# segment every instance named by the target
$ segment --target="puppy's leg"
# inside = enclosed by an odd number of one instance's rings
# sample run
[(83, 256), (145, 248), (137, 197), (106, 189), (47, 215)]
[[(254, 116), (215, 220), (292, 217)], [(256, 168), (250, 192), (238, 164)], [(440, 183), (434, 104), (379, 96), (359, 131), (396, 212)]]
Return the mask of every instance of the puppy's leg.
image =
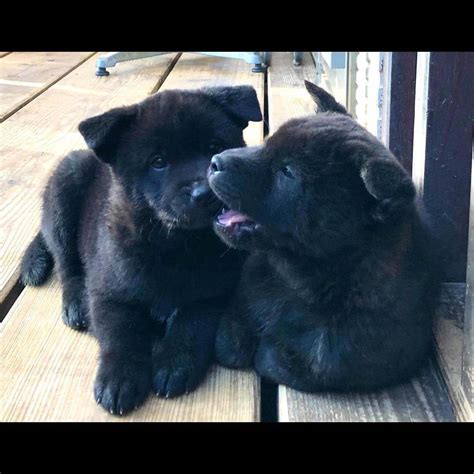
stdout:
[(88, 305), (85, 297), (84, 272), (78, 248), (78, 236), (80, 225), (82, 203), (96, 166), (96, 162), (89, 152), (73, 152), (60, 163), (48, 183), (44, 196), (42, 227), (42, 234), (49, 250), (52, 254), (57, 268), (63, 292), (63, 304), (62, 317), (65, 324), (75, 329), (83, 329), (89, 327)]
[(311, 376), (309, 369), (306, 369), (302, 361), (297, 361), (285, 351), (267, 340), (262, 339), (258, 347), (255, 357), (254, 364), (256, 372), (261, 376), (278, 384), (285, 385), (297, 390), (311, 392), (318, 389), (317, 382), (315, 378)]
[[(62, 318), (65, 324), (74, 329), (80, 330), (85, 329), (89, 326), (89, 314), (86, 295), (85, 296), (84, 274), (82, 265), (76, 247), (70, 247), (69, 243), (65, 243), (55, 237), (55, 235), (51, 235), (48, 243), (55, 260), (62, 288)], [(69, 242), (73, 241), (72, 236)]]
[(220, 320), (217, 332), (215, 344), (217, 362), (224, 366), (234, 368), (240, 368), (251, 367), (258, 342), (256, 334), (254, 334), (246, 322), (229, 307), (228, 310)]
[[(76, 274), (69, 274), (64, 269), (60, 269), (59, 272), (63, 291), (62, 296), (62, 318), (64, 323), (71, 328), (79, 330), (87, 329), (90, 324), (90, 319), (84, 283), (84, 277), (81, 271)], [(58, 264), (58, 270), (60, 267)]]
[(222, 304), (205, 303), (177, 309), (167, 323), (167, 328), (165, 337), (154, 342), (153, 349), (153, 390), (158, 396), (173, 397), (194, 390), (205, 376), (214, 359), (214, 340), (219, 317), (222, 313)]
[(94, 295), (91, 303), (94, 331), (99, 341), (100, 349), (100, 357), (99, 366), (95, 382), (94, 391), (96, 401), (112, 414), (122, 415), (142, 404), (149, 392), (151, 385), (151, 324), (144, 309), (135, 304), (120, 302), (100, 296)]

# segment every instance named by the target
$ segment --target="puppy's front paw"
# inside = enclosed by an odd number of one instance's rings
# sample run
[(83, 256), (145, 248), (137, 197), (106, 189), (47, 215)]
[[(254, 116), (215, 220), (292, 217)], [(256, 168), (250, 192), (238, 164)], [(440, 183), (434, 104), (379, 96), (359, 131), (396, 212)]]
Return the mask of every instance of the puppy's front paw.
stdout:
[(90, 323), (87, 311), (84, 306), (84, 302), (81, 295), (70, 299), (63, 301), (62, 315), (62, 319), (65, 324), (70, 327), (77, 330), (83, 330), (88, 328)]
[(249, 330), (236, 319), (229, 317), (223, 317), (220, 323), (217, 331), (215, 344), (216, 356), (217, 360), (221, 365), (232, 368), (243, 368), (250, 367), (252, 364), (257, 345), (257, 340), (255, 336), (251, 334)]
[(97, 403), (102, 405), (104, 409), (115, 415), (123, 415), (142, 404), (147, 397), (150, 389), (150, 371), (149, 367), (139, 364), (125, 363), (121, 365), (108, 365), (102, 362), (97, 375), (94, 388), (94, 393)]
[(83, 330), (88, 328), (90, 323), (88, 313), (86, 298), (82, 280), (78, 278), (74, 278), (69, 280), (63, 284), (63, 290), (62, 319), (65, 324), (70, 327), (77, 330)]
[(155, 356), (153, 364), (153, 375), (152, 379), (153, 391), (159, 396), (163, 396), (167, 398), (175, 397), (185, 393), (189, 393), (196, 388), (204, 377), (210, 364), (206, 363), (197, 359), (194, 355), (183, 350), (183, 352), (174, 355), (161, 353), (161, 356)]

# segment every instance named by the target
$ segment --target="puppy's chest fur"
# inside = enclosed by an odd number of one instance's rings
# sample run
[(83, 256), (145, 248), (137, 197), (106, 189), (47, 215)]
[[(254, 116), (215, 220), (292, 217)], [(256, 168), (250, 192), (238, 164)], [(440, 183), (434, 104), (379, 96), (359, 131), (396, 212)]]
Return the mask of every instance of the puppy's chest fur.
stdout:
[[(172, 313), (178, 307), (225, 295), (235, 286), (243, 257), (242, 252), (228, 249), (218, 238), (210, 228), (195, 230), (169, 229), (157, 220), (149, 210), (131, 202), (110, 180), (110, 175), (106, 174), (97, 190), (92, 189), (83, 211), (83, 220), (81, 228), (81, 252), (87, 271), (88, 288), (109, 294), (118, 299), (139, 301), (146, 305), (157, 319)], [(106, 184), (109, 190), (103, 189)]]
[(184, 235), (171, 235), (163, 239), (149, 241), (145, 238), (126, 248), (121, 248), (120, 257), (123, 266), (124, 274), (128, 275), (133, 288), (136, 293), (158, 311), (162, 305), (181, 306), (190, 304), (194, 302), (210, 299), (224, 295), (230, 290), (237, 280), (240, 259), (236, 252), (229, 251), (224, 247), (211, 230), (198, 232), (184, 231)]
[[(360, 249), (341, 257), (323, 261), (283, 252), (254, 253), (246, 263), (240, 293), (245, 302), (246, 312), (262, 334), (288, 340), (294, 333), (295, 337), (309, 331), (339, 331), (354, 325), (374, 324), (370, 320), (376, 317), (379, 323), (387, 318), (402, 319), (406, 317), (405, 307), (414, 305), (425, 282), (423, 271), (414, 271), (413, 264), (407, 273), (409, 257), (413, 258), (410, 239), (403, 231), (400, 239), (396, 238), (392, 244), (384, 243), (378, 247), (373, 242), (368, 249)], [(399, 305), (400, 293), (407, 305)]]

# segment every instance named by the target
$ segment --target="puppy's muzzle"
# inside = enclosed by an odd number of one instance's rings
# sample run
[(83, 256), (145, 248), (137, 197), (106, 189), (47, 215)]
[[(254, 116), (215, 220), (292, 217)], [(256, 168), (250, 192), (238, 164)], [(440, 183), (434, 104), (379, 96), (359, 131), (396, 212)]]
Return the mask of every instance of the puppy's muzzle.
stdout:
[(201, 207), (206, 207), (214, 204), (215, 198), (210, 188), (207, 184), (201, 184), (194, 186), (191, 192), (191, 199), (193, 203)]
[(248, 163), (247, 159), (252, 158), (256, 158), (262, 147), (245, 147), (241, 148), (237, 148), (226, 150), (223, 152), (212, 157), (210, 165), (208, 169), (208, 178), (221, 172), (228, 171), (245, 172)]

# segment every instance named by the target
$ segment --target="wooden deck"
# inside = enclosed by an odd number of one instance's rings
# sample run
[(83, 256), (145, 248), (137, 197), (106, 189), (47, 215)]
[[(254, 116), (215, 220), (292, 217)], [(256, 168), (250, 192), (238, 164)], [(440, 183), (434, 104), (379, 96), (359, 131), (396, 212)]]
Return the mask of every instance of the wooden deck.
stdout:
[[(313, 112), (313, 105), (303, 86), (303, 79), (315, 80), (315, 68), (308, 53), (302, 67), (296, 68), (291, 65), (291, 53), (275, 53), (267, 75), (251, 73), (251, 67), (242, 61), (191, 54), (173, 54), (123, 63), (112, 69), (109, 77), (95, 77), (94, 64), (100, 53), (0, 53), (0, 309), (0, 366), (0, 421), (260, 421), (260, 381), (252, 371), (232, 371), (216, 366), (200, 388), (193, 393), (174, 400), (167, 400), (151, 397), (139, 410), (124, 418), (111, 416), (95, 404), (92, 394), (98, 348), (94, 338), (65, 327), (60, 318), (61, 296), (56, 278), (40, 288), (23, 288), (18, 281), (20, 260), (26, 247), (38, 229), (40, 220), (41, 194), (45, 181), (58, 161), (69, 151), (86, 146), (77, 130), (78, 123), (86, 117), (103, 112), (114, 106), (130, 104), (160, 90), (175, 88), (190, 88), (222, 84), (251, 84), (256, 88), (263, 111), (268, 104), (268, 125), (270, 134), (287, 119)], [(434, 361), (411, 383), (389, 390), (364, 395), (304, 394), (282, 387), (278, 389), (279, 421), (452, 421), (456, 418), (437, 365)], [(244, 133), (248, 145), (261, 143), (264, 138), (264, 123), (251, 123)]]

